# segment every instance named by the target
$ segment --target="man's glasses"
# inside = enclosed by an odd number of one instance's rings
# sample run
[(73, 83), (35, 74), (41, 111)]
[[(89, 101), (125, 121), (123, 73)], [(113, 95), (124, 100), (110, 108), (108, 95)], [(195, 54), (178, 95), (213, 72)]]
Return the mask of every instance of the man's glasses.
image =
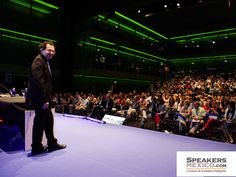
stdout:
[(57, 53), (53, 50), (49, 49), (45, 50), (50, 53), (55, 55)]

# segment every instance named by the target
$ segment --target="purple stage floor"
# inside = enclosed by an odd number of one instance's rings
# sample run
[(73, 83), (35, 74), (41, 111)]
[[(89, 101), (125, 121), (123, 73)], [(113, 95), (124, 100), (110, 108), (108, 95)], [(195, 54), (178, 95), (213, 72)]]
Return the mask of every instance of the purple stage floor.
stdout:
[(56, 114), (55, 119), (55, 134), (60, 143), (64, 143), (68, 146), (66, 149), (33, 157), (27, 157), (29, 151), (20, 151), (8, 152), (0, 151), (0, 176), (3, 177), (176, 177), (176, 151), (236, 151), (236, 145), (194, 138), (177, 135), (169, 134), (148, 130), (120, 125), (106, 124), (101, 124), (88, 120), (77, 118), (64, 117), (60, 114)]

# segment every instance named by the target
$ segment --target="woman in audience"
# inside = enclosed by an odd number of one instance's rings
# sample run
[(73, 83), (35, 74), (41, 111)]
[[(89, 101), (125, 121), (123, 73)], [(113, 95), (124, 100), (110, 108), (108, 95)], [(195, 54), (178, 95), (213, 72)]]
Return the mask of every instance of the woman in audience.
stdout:
[(188, 124), (191, 113), (192, 108), (190, 104), (190, 101), (189, 100), (185, 100), (184, 103), (185, 104), (181, 107), (180, 112), (176, 114), (176, 117), (179, 122), (179, 132), (182, 133), (184, 129), (184, 126), (186, 129), (187, 125), (187, 122)]
[(200, 132), (205, 132), (203, 131), (208, 130), (208, 138), (210, 139), (212, 135), (212, 127), (215, 126), (217, 127), (221, 125), (222, 112), (221, 103), (218, 101), (213, 101), (212, 106), (209, 107), (209, 109), (208, 113), (206, 113), (205, 119), (205, 123), (203, 128), (200, 129)]

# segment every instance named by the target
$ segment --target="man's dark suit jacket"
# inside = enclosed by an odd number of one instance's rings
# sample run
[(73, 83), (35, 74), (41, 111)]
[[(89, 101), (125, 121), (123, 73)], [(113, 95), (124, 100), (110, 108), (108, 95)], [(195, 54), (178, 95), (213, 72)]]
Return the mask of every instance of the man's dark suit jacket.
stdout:
[(31, 66), (30, 71), (28, 83), (28, 87), (26, 97), (26, 104), (30, 106), (31, 108), (36, 109), (40, 109), (43, 107), (44, 103), (49, 102), (50, 107), (52, 104), (53, 88), (52, 81), (52, 77), (49, 69), (47, 63), (47, 59), (45, 58), (40, 54), (35, 57), (35, 58)]

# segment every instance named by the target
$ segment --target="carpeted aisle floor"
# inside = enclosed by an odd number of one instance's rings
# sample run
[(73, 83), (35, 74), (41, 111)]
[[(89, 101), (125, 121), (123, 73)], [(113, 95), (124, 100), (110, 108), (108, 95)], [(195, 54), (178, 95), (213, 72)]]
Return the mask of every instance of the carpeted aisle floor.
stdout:
[(64, 143), (68, 146), (66, 149), (33, 157), (27, 157), (29, 151), (14, 151), (8, 152), (0, 151), (0, 176), (3, 177), (176, 177), (176, 151), (236, 151), (236, 145), (182, 136), (158, 132), (149, 130), (126, 126), (109, 124), (101, 124), (88, 120), (77, 118), (64, 117), (60, 114), (55, 114), (55, 133), (60, 143)]

